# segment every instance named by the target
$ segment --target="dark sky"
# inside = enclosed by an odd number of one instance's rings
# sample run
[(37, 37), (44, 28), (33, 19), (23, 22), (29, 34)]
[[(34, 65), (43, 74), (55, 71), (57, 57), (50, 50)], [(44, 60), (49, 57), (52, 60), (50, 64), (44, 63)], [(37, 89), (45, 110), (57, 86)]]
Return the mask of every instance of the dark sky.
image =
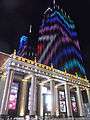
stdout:
[[(36, 31), (38, 31), (38, 25), (40, 22), (41, 17), (43, 13), (47, 8), (51, 3), (52, 5), (52, 0), (0, 0), (0, 51), (3, 51), (8, 53), (12, 53), (13, 49), (17, 47), (18, 45), (18, 41), (20, 36), (25, 33), (29, 31), (29, 25), (32, 24), (33, 26), (34, 35), (37, 35)], [(59, 3), (61, 8), (63, 8), (71, 17), (75, 22), (77, 31), (78, 33), (78, 37), (80, 42), (81, 48), (85, 63), (87, 75), (90, 80), (90, 74), (89, 76), (90, 70), (90, 55), (89, 53), (90, 49), (89, 45), (90, 45), (90, 8), (90, 0), (57, 0)]]

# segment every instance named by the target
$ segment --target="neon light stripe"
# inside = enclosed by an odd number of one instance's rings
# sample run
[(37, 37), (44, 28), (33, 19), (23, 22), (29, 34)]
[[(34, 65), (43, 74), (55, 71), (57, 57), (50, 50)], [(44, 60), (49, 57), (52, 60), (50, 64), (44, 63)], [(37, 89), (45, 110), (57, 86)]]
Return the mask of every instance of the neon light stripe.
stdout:
[[(64, 19), (73, 24), (75, 22), (69, 18), (71, 17), (68, 18), (68, 17), (64, 15), (64, 14), (61, 10), (59, 11), (60, 15), (64, 17)], [(58, 11), (57, 10), (57, 12), (58, 12)]]
[(69, 19), (67, 19), (67, 17), (62, 13), (60, 12), (62, 11), (57, 12), (59, 11), (54, 11), (54, 13), (52, 13), (52, 16), (55, 16), (55, 14), (58, 14), (60, 18), (61, 17), (64, 21), (71, 23), (69, 24), (74, 24), (74, 21), (73, 21)]
[(39, 40), (37, 41), (53, 41), (51, 40), (55, 39), (56, 35), (43, 35), (37, 39)]
[(84, 67), (79, 63), (80, 62), (74, 59), (72, 60), (71, 60), (65, 63), (65, 64), (66, 65), (62, 66), (68, 70), (72, 69), (74, 67), (79, 67), (80, 70), (84, 75), (85, 73)]
[(56, 35), (52, 35), (55, 36), (54, 39), (50, 40), (50, 41), (44, 50), (39, 60), (40, 64), (41, 63), (47, 53), (49, 49), (56, 37)]
[[(56, 66), (60, 61), (60, 59), (61, 61), (63, 57), (66, 57), (73, 53), (74, 54), (80, 59), (81, 59), (82, 62), (82, 57), (78, 51), (73, 47), (67, 47), (69, 48), (64, 48), (61, 52), (61, 49), (55, 56), (57, 57), (53, 57), (53, 61), (52, 64), (53, 62)], [(55, 58), (55, 59), (54, 60), (54, 58)]]
[[(56, 30), (60, 30), (60, 27), (56, 25), (50, 27), (49, 26), (47, 27), (45, 27), (39, 30), (40, 35), (41, 34), (46, 34), (44, 33), (49, 31)], [(70, 35), (70, 36), (75, 37), (77, 37), (77, 32), (73, 32), (72, 30), (72, 32), (68, 30), (65, 26), (64, 24), (63, 27), (67, 30)]]
[[(59, 21), (57, 22), (61, 21), (65, 22), (63, 23), (65, 24), (69, 27), (67, 28), (75, 29), (75, 25), (74, 24), (70, 24), (66, 21), (65, 20), (62, 15), (61, 17), (58, 12), (53, 13), (50, 17), (51, 18), (47, 18), (49, 19), (45, 22), (50, 22)], [(60, 16), (57, 16), (58, 15)], [(58, 19), (58, 17), (59, 17), (59, 18)]]
[(48, 55), (47, 56), (47, 57), (44, 62), (44, 64), (48, 64), (50, 59), (50, 57), (51, 59), (54, 54), (55, 52), (56, 54), (56, 51), (58, 48), (61, 42), (60, 40), (56, 42), (54, 46), (52, 46), (52, 48)]

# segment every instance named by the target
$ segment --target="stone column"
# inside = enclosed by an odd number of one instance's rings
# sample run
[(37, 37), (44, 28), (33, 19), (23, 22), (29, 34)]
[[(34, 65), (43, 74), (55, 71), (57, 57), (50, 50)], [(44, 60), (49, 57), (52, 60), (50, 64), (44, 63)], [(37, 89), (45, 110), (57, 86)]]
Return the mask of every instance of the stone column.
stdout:
[(55, 85), (54, 81), (51, 80), (50, 83), (51, 96), (51, 107), (52, 105), (51, 115), (54, 116), (55, 114), (55, 110), (56, 112), (55, 107), (55, 91), (54, 87), (55, 89)]
[(67, 115), (68, 117), (73, 116), (72, 113), (71, 101), (70, 94), (70, 89), (68, 84), (66, 82), (65, 85), (65, 91), (66, 101), (67, 111)]
[(36, 116), (37, 106), (37, 84), (36, 77), (35, 77), (34, 90), (34, 104), (33, 108), (34, 106), (34, 112)]
[(55, 87), (55, 105), (56, 111), (55, 109), (56, 113), (56, 116), (59, 116), (59, 106), (58, 93), (58, 89), (59, 88)]
[(44, 110), (43, 106), (44, 102), (43, 104), (43, 95), (42, 91), (43, 85), (40, 85), (40, 116), (43, 116), (43, 108)]
[(13, 79), (14, 71), (10, 69), (8, 69), (7, 73), (7, 77), (6, 77), (4, 91), (1, 105), (0, 114), (7, 114), (8, 112), (8, 104), (10, 92), (11, 86)]
[(30, 115), (32, 116), (36, 114), (36, 104), (35, 106), (36, 102), (35, 104), (36, 94), (35, 96), (36, 88), (36, 79), (34, 75), (33, 74), (31, 81), (31, 102)]
[(82, 94), (79, 86), (76, 86), (77, 90), (77, 94), (78, 104), (79, 112), (80, 116), (84, 116), (84, 107), (83, 103)]
[(40, 116), (40, 103), (41, 105), (40, 97), (41, 93), (40, 86), (37, 82), (37, 107), (36, 105), (37, 109), (37, 115)]
[(86, 89), (88, 100), (89, 106), (90, 104), (90, 88), (86, 88)]
[(22, 80), (20, 87), (20, 92), (19, 105), (19, 114), (20, 116), (24, 116), (25, 114), (25, 110), (27, 98), (27, 91), (28, 87), (27, 84), (27, 80)]

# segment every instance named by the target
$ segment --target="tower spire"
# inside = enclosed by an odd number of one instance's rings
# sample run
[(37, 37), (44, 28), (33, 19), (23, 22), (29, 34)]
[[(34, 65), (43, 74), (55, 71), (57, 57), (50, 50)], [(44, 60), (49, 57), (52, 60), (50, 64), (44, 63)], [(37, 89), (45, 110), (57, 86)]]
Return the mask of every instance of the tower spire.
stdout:
[(56, 1), (54, 0), (53, 1), (53, 5), (55, 6)]
[(30, 25), (29, 33), (31, 33), (32, 29), (32, 25)]

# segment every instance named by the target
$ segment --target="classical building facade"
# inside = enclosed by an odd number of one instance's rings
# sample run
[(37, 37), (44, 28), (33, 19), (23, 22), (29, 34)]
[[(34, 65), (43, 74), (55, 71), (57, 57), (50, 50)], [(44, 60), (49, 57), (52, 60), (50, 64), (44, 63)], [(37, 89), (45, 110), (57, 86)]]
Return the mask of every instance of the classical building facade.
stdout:
[[(15, 52), (13, 55), (8, 56), (1, 68), (0, 77), (0, 114), (11, 114), (18, 116), (33, 115), (44, 116), (49, 115), (53, 116), (66, 117), (86, 116), (89, 115), (90, 107), (90, 84), (88, 80), (87, 79), (72, 75), (66, 72), (67, 71), (63, 72), (57, 69), (56, 69), (52, 66), (47, 66), (43, 64), (37, 63), (36, 59), (33, 61), (22, 57), (16, 56)], [(4, 53), (0, 53), (0, 55), (3, 54)], [(85, 97), (87, 99), (84, 99), (84, 95)]]

